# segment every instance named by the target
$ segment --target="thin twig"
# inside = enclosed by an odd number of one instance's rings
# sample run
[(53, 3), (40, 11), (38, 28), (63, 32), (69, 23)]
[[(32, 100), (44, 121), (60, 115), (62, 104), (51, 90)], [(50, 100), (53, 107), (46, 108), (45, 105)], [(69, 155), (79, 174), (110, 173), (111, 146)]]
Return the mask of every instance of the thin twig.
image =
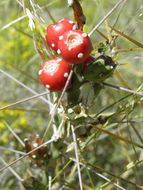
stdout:
[(142, 149), (143, 149), (143, 145), (141, 145), (135, 142), (125, 139), (122, 137), (109, 131), (99, 127), (96, 125), (89, 125), (92, 127), (96, 129), (101, 132), (105, 133), (116, 138), (129, 144), (132, 145), (136, 146)]
[[(33, 90), (29, 87), (27, 86), (23, 83), (18, 80), (10, 74), (8, 72), (4, 71), (1, 69), (0, 68), (0, 72), (4, 74), (6, 76), (14, 81), (29, 91), (36, 95), (38, 95), (38, 93)], [(52, 105), (53, 105), (53, 104), (43, 97), (40, 96), (39, 98), (41, 99), (49, 105), (49, 104)]]
[(73, 126), (72, 124), (71, 127), (73, 139), (75, 152), (76, 160), (77, 167), (79, 180), (80, 190), (83, 190), (82, 181), (81, 175), (80, 166), (79, 158), (77, 144), (76, 137)]
[[(112, 182), (112, 180), (111, 180), (98, 172), (97, 172), (94, 170), (92, 170), (94, 174), (95, 174), (106, 181), (109, 182), (115, 186), (122, 190), (127, 190), (116, 183)], [(91, 170), (91, 167), (88, 166), (81, 162), (79, 162), (80, 165), (88, 169), (89, 170)], [(72, 158), (68, 158), (71, 160), (75, 162), (78, 162), (74, 159)]]
[(6, 121), (2, 121), (4, 122), (6, 126), (13, 135), (19, 142), (24, 148), (25, 146), (24, 142), (20, 139), (20, 138), (13, 130), (8, 124)]
[(51, 117), (51, 118), (47, 127), (44, 133), (43, 138), (44, 138), (49, 128), (50, 127), (56, 112), (59, 105), (64, 95), (68, 85), (72, 76), (73, 72), (73, 70), (71, 70), (65, 85), (61, 95), (56, 105), (54, 106), (53, 107), (50, 113)]
[(20, 151), (14, 150), (13, 149), (1, 146), (0, 145), (0, 149), (3, 150), (9, 151), (12, 152), (23, 155), (27, 154), (25, 153)]
[(44, 92), (39, 94), (23, 99), (18, 101), (10, 104), (6, 106), (0, 108), (0, 110), (3, 110), (16, 105), (19, 104), (26, 102), (30, 100), (32, 100), (39, 97), (50, 93), (48, 92)]
[(28, 16), (26, 15), (24, 15), (20, 17), (7, 24), (0, 29), (0, 31), (1, 31), (9, 27), (17, 22), (18, 22)]
[(55, 139), (53, 138), (51, 139), (48, 141), (47, 141), (39, 146), (35, 148), (29, 152), (17, 159), (13, 161), (6, 166), (0, 169), (0, 172), (4, 171), (6, 169), (15, 164), (19, 161), (30, 155), (30, 154), (44, 146), (45, 146), (55, 141)]
[(105, 83), (101, 83), (104, 85), (115, 89), (123, 91), (128, 92), (132, 94), (138, 95), (143, 97), (143, 94), (139, 92), (134, 91), (126, 88), (117, 86), (112, 84)]
[[(8, 168), (11, 173), (16, 177), (18, 181), (23, 182), (23, 179), (10, 167)], [(5, 166), (9, 165), (0, 157), (1, 160), (4, 164)]]
[(118, 1), (115, 5), (103, 18), (92, 30), (88, 35), (91, 36), (103, 22), (114, 12), (123, 1), (127, 1), (125, 0), (122, 0)]

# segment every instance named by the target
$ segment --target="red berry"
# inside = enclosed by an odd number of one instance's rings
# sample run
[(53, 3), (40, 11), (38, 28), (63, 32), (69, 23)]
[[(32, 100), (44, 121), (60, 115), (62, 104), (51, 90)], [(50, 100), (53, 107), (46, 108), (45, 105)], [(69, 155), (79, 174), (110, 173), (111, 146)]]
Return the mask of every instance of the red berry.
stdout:
[(92, 44), (90, 39), (87, 34), (79, 30), (70, 30), (59, 37), (59, 40), (57, 53), (59, 53), (60, 54), (62, 58), (71, 63), (75, 64), (80, 63), (86, 60), (92, 50)]
[(76, 29), (76, 26), (73, 21), (65, 18), (65, 19), (60, 20), (57, 24), (51, 25), (48, 26), (46, 32), (46, 39), (47, 43), (53, 50), (57, 51), (58, 48), (57, 48), (59, 37), (60, 36), (64, 33), (70, 30), (75, 29)]
[(83, 65), (83, 69), (84, 69), (91, 63), (96, 59), (92, 56), (90, 56), (84, 61)]
[(50, 91), (61, 91), (64, 87), (67, 80), (68, 76), (70, 72), (70, 65), (65, 60), (58, 58), (54, 58), (54, 59), (47, 61), (43, 64), (39, 72), (39, 77), (43, 85), (47, 87)]

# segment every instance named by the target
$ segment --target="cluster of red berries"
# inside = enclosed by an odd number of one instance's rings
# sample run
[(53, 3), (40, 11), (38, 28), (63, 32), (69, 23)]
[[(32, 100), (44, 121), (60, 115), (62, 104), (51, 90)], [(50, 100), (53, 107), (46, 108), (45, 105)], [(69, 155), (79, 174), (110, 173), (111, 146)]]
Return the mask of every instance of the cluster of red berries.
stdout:
[(60, 55), (60, 58), (56, 58), (46, 61), (42, 66), (39, 72), (39, 76), (42, 83), (45, 86), (51, 91), (61, 91), (64, 87), (71, 69), (71, 64), (77, 64), (85, 62), (86, 65), (89, 58), (89, 55), (92, 50), (92, 44), (90, 39), (86, 33), (79, 30), (77, 30), (76, 25), (74, 22), (68, 19), (61, 19), (57, 24), (51, 25), (48, 26), (46, 32), (46, 41), (49, 46)]

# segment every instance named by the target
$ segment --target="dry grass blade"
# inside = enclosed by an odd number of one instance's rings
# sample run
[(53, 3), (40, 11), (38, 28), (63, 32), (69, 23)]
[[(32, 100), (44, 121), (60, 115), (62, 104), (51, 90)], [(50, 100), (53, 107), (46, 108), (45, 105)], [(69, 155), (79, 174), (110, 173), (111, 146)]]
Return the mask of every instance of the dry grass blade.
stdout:
[[(10, 167), (8, 168), (11, 173), (15, 176), (18, 181), (23, 182), (23, 179)], [(7, 165), (7, 164), (0, 156), (1, 161), (3, 162), (6, 167)]]
[(138, 47), (143, 48), (143, 44), (142, 44), (134, 39), (127, 35), (122, 32), (121, 32), (117, 29), (114, 27), (110, 26), (112, 30), (113, 30), (118, 34), (119, 34), (127, 39), (131, 42), (138, 46)]
[(88, 35), (91, 36), (103, 22), (116, 10), (120, 4), (126, 1), (127, 0), (122, 0), (118, 1), (115, 5), (103, 18), (92, 30)]
[(13, 149), (1, 146), (0, 145), (0, 149), (3, 150), (9, 151), (15, 153), (23, 155), (27, 154), (25, 153), (17, 150), (13, 150)]
[(134, 91), (126, 88), (121, 87), (111, 84), (105, 83), (101, 83), (104, 85), (115, 89), (123, 91), (128, 92), (132, 94), (139, 95), (137, 96), (142, 96), (143, 98), (143, 94), (139, 92)]
[(0, 29), (0, 31), (1, 31), (8, 28), (9, 27), (14, 24), (18, 22), (28, 16), (26, 15), (24, 15), (20, 17), (7, 24)]
[(143, 48), (131, 48), (127, 49), (116, 49), (116, 53), (123, 53), (128, 52), (139, 51), (143, 50)]
[(73, 139), (75, 152), (76, 157), (76, 161), (78, 173), (80, 188), (80, 190), (83, 190), (82, 180), (80, 166), (79, 159), (78, 150), (76, 136), (74, 131), (73, 124), (71, 127)]
[[(95, 170), (93, 170), (91, 169), (95, 168), (94, 169), (96, 168), (97, 169), (97, 168), (93, 166), (92, 168), (92, 164), (90, 164), (86, 162), (87, 163), (83, 162), (80, 162), (80, 165), (88, 169), (89, 170), (92, 170), (92, 171), (94, 174), (105, 180), (105, 181), (110, 183), (114, 185), (116, 187), (117, 187), (122, 190), (127, 190), (119, 185), (119, 184), (112, 182), (112, 180), (111, 180), (107, 177), (106, 177), (100, 173)], [(72, 158), (68, 158), (71, 160), (75, 162), (76, 162), (76, 160)]]
[[(102, 168), (100, 168), (90, 163), (86, 162), (87, 163), (83, 162), (83, 164), (84, 164), (90, 168), (91, 170), (95, 169), (96, 171), (103, 172), (113, 177), (112, 181), (111, 179), (112, 182), (112, 184), (115, 179), (118, 179), (132, 185), (138, 188), (142, 188), (142, 186), (134, 183), (131, 181), (129, 181), (119, 175), (115, 175), (115, 174), (108, 171)], [(140, 162), (142, 162), (141, 160)]]
[(20, 139), (20, 138), (9, 125), (6, 121), (3, 121), (8, 129), (18, 141), (24, 148), (25, 146), (24, 142)]
[(100, 35), (101, 36), (107, 41), (109, 41), (108, 37), (101, 32), (100, 30), (96, 29), (96, 30)]
[[(29, 91), (36, 95), (38, 95), (38, 93), (33, 90), (29, 87), (24, 84), (18, 80), (10, 74), (9, 73), (4, 71), (1, 69), (0, 68), (0, 72), (7, 76), (7, 77), (11, 79), (17, 83), (21, 86), (28, 90)], [(39, 98), (41, 99), (49, 105), (50, 103), (51, 106), (54, 105), (43, 97), (40, 96)]]
[(23, 99), (18, 101), (14, 103), (12, 103), (6, 106), (0, 108), (0, 111), (11, 107), (25, 102), (32, 100), (41, 96), (43, 96), (49, 94), (49, 92), (44, 92), (39, 94)]
[(53, 107), (50, 112), (51, 116), (51, 118), (47, 127), (44, 133), (43, 138), (45, 137), (47, 133), (50, 126), (51, 126), (51, 122), (52, 123), (58, 107), (59, 106), (64, 95), (69, 83), (73, 73), (73, 71), (72, 69), (69, 75), (63, 90), (62, 91), (61, 95), (58, 100), (57, 104), (54, 106)]
[(55, 139), (50, 139), (52, 140), (47, 141), (39, 146), (35, 148), (29, 152), (17, 159), (8, 164), (6, 164), (8, 165), (0, 169), (0, 172), (4, 171), (6, 169), (15, 164), (26, 157), (30, 155), (30, 154), (44, 146), (45, 146), (55, 141)]
[(122, 137), (118, 135), (114, 134), (109, 131), (106, 130), (102, 128), (99, 128), (99, 127), (95, 125), (92, 125), (90, 126), (96, 129), (101, 132), (105, 133), (116, 138), (117, 139), (121, 140), (131, 145), (136, 146), (142, 149), (143, 149), (143, 145), (141, 145), (135, 142), (125, 139)]
[(131, 89), (127, 83), (122, 77), (118, 71), (115, 71), (114, 74), (118, 79), (126, 88)]

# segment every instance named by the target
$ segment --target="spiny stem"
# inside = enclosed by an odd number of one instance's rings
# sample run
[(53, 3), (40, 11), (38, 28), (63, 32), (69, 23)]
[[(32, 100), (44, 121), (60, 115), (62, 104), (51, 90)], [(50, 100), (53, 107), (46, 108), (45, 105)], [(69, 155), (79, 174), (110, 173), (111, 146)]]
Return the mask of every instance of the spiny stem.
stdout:
[(142, 149), (143, 149), (143, 145), (141, 145), (135, 142), (125, 139), (122, 137), (118, 135), (106, 130), (102, 128), (100, 128), (96, 125), (92, 125), (90, 126), (98, 130), (99, 131), (114, 137), (129, 144), (132, 145), (136, 146)]
[(26, 15), (24, 15), (20, 17), (7, 24), (0, 29), (0, 31), (1, 31), (9, 27), (17, 22), (18, 22), (28, 16)]
[(6, 106), (0, 108), (0, 110), (3, 110), (16, 105), (19, 104), (26, 102), (30, 100), (32, 100), (39, 97), (50, 93), (48, 92), (44, 92), (39, 94), (23, 99), (18, 101), (14, 103), (12, 103)]
[(24, 155), (17, 159), (13, 161), (4, 167), (0, 169), (0, 172), (4, 171), (6, 169), (15, 164), (19, 161), (30, 155), (30, 154), (44, 146), (45, 146), (55, 141), (55, 139), (54, 138), (50, 139), (49, 141), (47, 141), (34, 149)]
[(123, 1), (127, 1), (125, 0), (122, 0), (118, 1), (115, 5), (103, 18), (92, 30), (88, 35), (91, 36), (103, 22), (114, 12)]
[[(94, 174), (95, 174), (106, 181), (109, 182), (115, 186), (122, 190), (127, 190), (125, 189), (116, 183), (112, 182), (112, 180), (111, 180), (98, 172), (97, 172), (94, 170), (92, 170)], [(80, 165), (88, 169), (89, 170), (91, 170), (91, 167), (86, 165), (88, 164), (87, 163), (85, 164), (81, 162), (79, 162)], [(74, 159), (70, 157), (69, 159), (75, 162), (77, 162), (76, 159)]]
[(25, 153), (20, 151), (14, 150), (10, 148), (5, 148), (7, 147), (0, 146), (0, 149), (3, 150), (4, 150), (12, 152), (23, 155), (27, 154)]
[(77, 167), (79, 180), (80, 188), (80, 190), (83, 190), (82, 181), (80, 167), (79, 158), (77, 144), (76, 137), (73, 125), (71, 125), (71, 127), (73, 138), (75, 152), (76, 160)]
[(126, 88), (117, 86), (112, 84), (105, 83), (101, 83), (104, 85), (115, 89), (120, 90), (131, 93), (132, 94), (138, 95), (143, 97), (143, 94), (139, 92), (134, 91)]
[[(24, 181), (11, 167), (8, 168), (11, 173), (17, 178), (17, 180), (21, 182)], [(0, 159), (4, 164), (6, 167), (8, 165), (0, 156)]]
[(2, 121), (4, 122), (6, 126), (13, 135), (19, 142), (24, 148), (25, 146), (24, 142), (19, 138), (19, 137), (8, 124), (6, 121)]
[[(18, 80), (10, 74), (9, 73), (4, 71), (5, 70), (0, 69), (0, 72), (4, 74), (6, 76), (14, 81), (29, 91), (36, 95), (38, 95), (38, 93), (33, 90), (29, 87), (27, 86), (23, 83)], [(47, 100), (43, 97), (38, 97), (48, 104), (53, 105), (52, 103)]]
[(65, 85), (61, 95), (56, 105), (54, 106), (53, 107), (53, 108), (50, 113), (51, 114), (51, 118), (47, 127), (44, 133), (43, 138), (45, 137), (48, 130), (53, 120), (58, 107), (64, 95), (68, 85), (72, 76), (73, 72), (73, 70), (71, 70)]

